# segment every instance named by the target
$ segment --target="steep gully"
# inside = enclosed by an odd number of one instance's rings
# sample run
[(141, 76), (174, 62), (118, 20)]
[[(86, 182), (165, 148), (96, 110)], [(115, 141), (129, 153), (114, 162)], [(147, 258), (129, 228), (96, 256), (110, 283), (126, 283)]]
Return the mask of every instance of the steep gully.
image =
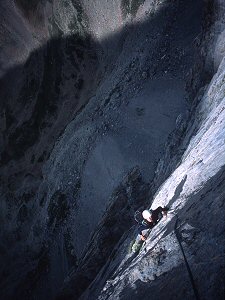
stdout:
[[(44, 7), (37, 1), (27, 8), (23, 1), (17, 1), (17, 14), (22, 15), (22, 20), (32, 28), (34, 36), (42, 36), (43, 40), (48, 40), (50, 34), (54, 37), (43, 47), (33, 52), (25, 64), (14, 67), (3, 76), (1, 92), (3, 111), (1, 118), (3, 132), (1, 138), (3, 149), (1, 154), (2, 224), (1, 233), (2, 265), (1, 270), (3, 297), (14, 297), (15, 293), (22, 299), (49, 299), (56, 295), (70, 269), (70, 274), (62, 293), (63, 298), (77, 298), (89, 285), (108, 258), (112, 259), (116, 255), (120, 259), (119, 251), (112, 252), (113, 248), (123, 234), (132, 224), (132, 215), (134, 210), (149, 203), (150, 197), (172, 172), (188, 145), (188, 137), (180, 148), (188, 124), (193, 124), (194, 110), (189, 110), (197, 91), (211, 79), (213, 68), (205, 63), (206, 57), (197, 53), (204, 48), (203, 42), (209, 25), (207, 20), (212, 2), (192, 1), (146, 1), (116, 2), (111, 6), (100, 1), (95, 3), (96, 7), (88, 7), (88, 2), (65, 1), (63, 9), (58, 2), (46, 2)], [(177, 125), (176, 131), (170, 137), (168, 152), (164, 154), (164, 145), (168, 136)], [(51, 21), (50, 32), (41, 25), (46, 15)], [(97, 293), (104, 284), (106, 279), (93, 286), (96, 300)], [(66, 23), (70, 19), (71, 8), (77, 17), (70, 26)], [(162, 159), (157, 168), (157, 162), (164, 155), (170, 156), (170, 164), (167, 156), (162, 169)], [(105, 271), (106, 278), (113, 272), (108, 261), (109, 271)], [(88, 247), (84, 248), (93, 230)], [(11, 12), (16, 6), (9, 7), (7, 11)], [(116, 21), (111, 21), (114, 12)], [(197, 95), (200, 100), (203, 91)], [(195, 126), (196, 133), (200, 123)], [(7, 70), (7, 58), (6, 65), (2, 70)], [(119, 184), (125, 175), (125, 181)]]

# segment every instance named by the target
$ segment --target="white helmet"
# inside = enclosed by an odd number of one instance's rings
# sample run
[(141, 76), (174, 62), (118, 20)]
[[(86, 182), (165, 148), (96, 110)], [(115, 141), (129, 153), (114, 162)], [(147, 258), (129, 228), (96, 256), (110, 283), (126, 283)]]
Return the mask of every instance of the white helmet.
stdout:
[(150, 218), (151, 216), (151, 212), (148, 210), (144, 210), (142, 213), (143, 218), (146, 219)]

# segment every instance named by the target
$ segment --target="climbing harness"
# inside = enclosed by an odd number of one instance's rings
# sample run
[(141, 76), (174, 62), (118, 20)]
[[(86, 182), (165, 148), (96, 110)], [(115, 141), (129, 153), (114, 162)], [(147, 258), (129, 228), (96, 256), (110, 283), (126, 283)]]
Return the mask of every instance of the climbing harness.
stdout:
[(183, 248), (179, 235), (178, 229), (177, 228), (178, 220), (179, 220), (177, 215), (177, 219), (175, 223), (174, 231), (180, 247), (184, 260), (189, 276), (192, 286), (193, 290), (196, 300), (200, 300), (197, 288), (196, 287), (194, 280), (194, 278), (189, 265)]

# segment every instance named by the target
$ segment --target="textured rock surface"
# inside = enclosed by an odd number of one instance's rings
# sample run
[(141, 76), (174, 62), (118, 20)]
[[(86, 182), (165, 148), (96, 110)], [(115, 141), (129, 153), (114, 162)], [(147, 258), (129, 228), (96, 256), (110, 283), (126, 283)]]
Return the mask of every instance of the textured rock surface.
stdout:
[[(58, 296), (63, 299), (76, 299), (82, 294), (83, 299), (149, 299), (149, 293), (156, 299), (168, 297), (193, 299), (193, 294), (177, 239), (174, 233), (175, 215), (179, 217), (178, 230), (200, 294), (203, 298), (211, 299), (213, 294), (222, 299), (224, 268), (224, 142), (224, 75), (224, 1), (166, 1), (152, 0), (146, 1), (83, 1), (67, 0), (41, 1), (4, 1), (0, 3), (1, 25), (0, 31), (1, 123), (0, 141), (1, 199), (0, 216), (1, 290), (3, 299), (52, 299)], [(133, 210), (152, 203), (154, 207), (167, 204), (172, 209), (166, 221), (161, 222), (154, 230), (141, 253), (135, 259), (128, 254), (129, 243), (137, 235), (132, 220)]]
[[(133, 214), (140, 206), (146, 204), (149, 197), (149, 184), (144, 183), (138, 168), (133, 168), (129, 173), (122, 183), (116, 188), (111, 197), (109, 206), (107, 209), (90, 240), (85, 250), (82, 258), (80, 258), (78, 267), (71, 270), (68, 279), (69, 281), (60, 298), (78, 298), (81, 293), (87, 288), (90, 283), (107, 261), (113, 259), (117, 254), (118, 246), (114, 248), (117, 243), (122, 240), (123, 241), (127, 235), (126, 231), (130, 228), (133, 220)], [(71, 277), (74, 279), (71, 281)], [(124, 237), (124, 232), (126, 233)]]
[[(154, 299), (192, 299), (196, 297), (178, 240), (175, 234), (175, 223), (178, 217), (178, 235), (185, 253), (193, 277), (196, 290), (200, 299), (223, 299), (225, 294), (224, 283), (225, 266), (224, 261), (225, 255), (224, 220), (225, 154), (224, 136), (225, 132), (225, 115), (224, 80), (225, 70), (224, 59), (220, 57), (220, 65), (208, 86), (197, 96), (191, 118), (185, 131), (178, 130), (175, 131), (167, 143), (167, 148), (158, 165), (152, 191), (162, 181), (161, 177), (169, 176), (153, 196), (152, 209), (165, 204), (170, 210), (167, 221), (162, 221), (153, 229), (147, 242), (137, 257), (126, 254), (128, 242), (132, 237), (132, 233), (117, 251), (116, 259), (109, 261), (89, 288), (83, 295), (82, 299), (149, 299), (150, 295)], [(224, 31), (224, 23), (219, 17), (224, 11), (224, 6), (218, 2), (218, 9), (210, 33), (206, 35), (206, 42), (216, 46), (207, 55), (208, 60), (212, 59), (212, 65), (218, 63), (217, 58), (223, 51), (223, 45), (221, 41)], [(182, 142), (178, 134), (182, 132)], [(220, 42), (221, 49), (217, 49)]]

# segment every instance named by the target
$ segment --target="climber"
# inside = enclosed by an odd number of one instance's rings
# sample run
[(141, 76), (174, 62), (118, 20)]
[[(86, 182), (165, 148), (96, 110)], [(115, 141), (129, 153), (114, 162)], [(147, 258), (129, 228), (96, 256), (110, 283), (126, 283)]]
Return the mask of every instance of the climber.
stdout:
[[(154, 210), (150, 209), (151, 210), (145, 210), (142, 212), (142, 216), (144, 219), (141, 223), (138, 219), (139, 226), (138, 231), (139, 233), (135, 240), (132, 244), (131, 249), (133, 253), (138, 253), (140, 250), (145, 241), (149, 235), (151, 229), (161, 220), (163, 216), (167, 217), (167, 214), (168, 208), (164, 207), (163, 209), (161, 206)], [(135, 218), (137, 222), (137, 214), (135, 214)], [(139, 218), (141, 213), (138, 210)]]
[[(163, 216), (167, 217), (167, 214), (168, 208), (159, 206), (157, 209), (153, 210), (152, 209), (148, 210), (144, 210), (142, 213), (142, 215), (144, 219), (139, 227), (139, 233), (141, 237), (142, 240), (145, 241), (147, 237), (149, 233), (149, 229), (151, 229), (161, 220)], [(147, 232), (148, 234), (146, 234), (146, 230)]]

